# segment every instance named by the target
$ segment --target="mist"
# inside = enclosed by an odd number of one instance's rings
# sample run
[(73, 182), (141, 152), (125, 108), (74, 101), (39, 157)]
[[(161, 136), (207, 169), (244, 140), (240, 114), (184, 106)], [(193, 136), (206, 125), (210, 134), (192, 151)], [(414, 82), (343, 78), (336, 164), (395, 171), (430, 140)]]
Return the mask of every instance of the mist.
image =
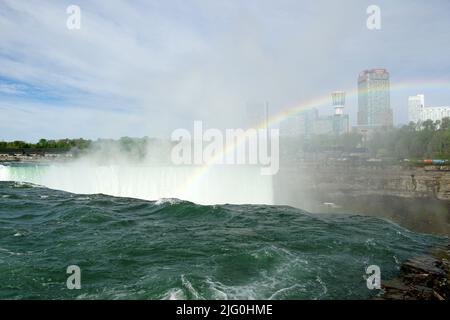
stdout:
[(143, 139), (123, 138), (119, 141), (109, 140), (101, 140), (94, 142), (85, 150), (71, 150), (76, 156), (72, 160), (24, 166), (1, 166), (0, 181), (15, 181), (32, 183), (50, 188), (78, 194), (103, 194), (121, 197), (137, 198), (145, 200), (155, 201), (165, 199), (184, 200), (202, 204), (273, 204), (273, 192), (272, 177), (261, 175), (259, 165), (211, 165), (206, 167), (201, 165), (174, 165), (171, 161), (170, 156), (174, 142), (168, 140), (143, 138)]

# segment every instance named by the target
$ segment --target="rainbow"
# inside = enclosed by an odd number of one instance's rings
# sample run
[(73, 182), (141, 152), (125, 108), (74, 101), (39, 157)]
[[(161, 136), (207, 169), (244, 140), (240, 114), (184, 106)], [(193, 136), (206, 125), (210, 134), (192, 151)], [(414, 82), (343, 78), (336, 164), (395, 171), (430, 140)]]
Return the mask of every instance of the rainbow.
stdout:
[[(272, 126), (280, 123), (294, 116), (311, 109), (318, 108), (331, 105), (331, 92), (327, 94), (284, 108), (280, 111), (270, 116), (268, 120), (264, 119), (254, 125), (253, 128), (258, 129), (266, 129)], [(235, 148), (246, 140), (249, 135), (245, 134), (233, 144), (226, 145), (221, 152), (217, 154), (202, 165), (198, 167), (185, 183), (182, 190), (184, 194), (188, 194), (189, 190), (193, 190), (201, 185), (203, 179), (211, 167), (221, 158), (230, 152), (234, 151)], [(408, 94), (417, 94), (421, 93), (425, 90), (450, 90), (450, 80), (438, 79), (440, 80), (412, 80), (395, 83), (390, 85), (390, 91), (396, 91), (408, 90)], [(358, 97), (358, 87), (353, 87), (345, 90), (346, 97)]]

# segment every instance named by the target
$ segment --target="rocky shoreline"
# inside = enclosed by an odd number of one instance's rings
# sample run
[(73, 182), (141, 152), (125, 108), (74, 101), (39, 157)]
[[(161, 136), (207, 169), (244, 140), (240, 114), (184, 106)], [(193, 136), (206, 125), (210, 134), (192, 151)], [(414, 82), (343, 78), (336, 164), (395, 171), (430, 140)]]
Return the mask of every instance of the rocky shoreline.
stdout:
[(383, 294), (374, 298), (377, 300), (450, 300), (450, 242), (433, 249), (429, 254), (412, 258), (403, 263), (400, 270), (400, 275), (396, 278), (386, 281), (382, 281), (381, 286), (384, 292)]

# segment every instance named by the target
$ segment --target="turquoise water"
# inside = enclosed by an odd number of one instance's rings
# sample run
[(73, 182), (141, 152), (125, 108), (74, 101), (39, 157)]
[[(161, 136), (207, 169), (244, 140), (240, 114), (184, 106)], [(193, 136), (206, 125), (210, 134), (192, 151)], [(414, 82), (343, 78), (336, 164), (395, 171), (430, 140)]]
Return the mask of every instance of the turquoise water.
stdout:
[[(255, 205), (217, 205), (203, 206), (179, 200), (148, 201), (102, 195), (83, 195), (57, 191), (26, 183), (0, 181), (0, 298), (6, 299), (255, 299), (365, 299), (378, 293), (366, 288), (365, 267), (374, 264), (380, 266), (382, 278), (387, 279), (397, 275), (402, 261), (426, 251), (440, 239), (434, 236), (413, 233), (387, 221), (372, 217), (349, 215), (314, 215), (291, 207)], [(77, 264), (81, 269), (81, 290), (69, 290), (66, 286), (66, 267)]]

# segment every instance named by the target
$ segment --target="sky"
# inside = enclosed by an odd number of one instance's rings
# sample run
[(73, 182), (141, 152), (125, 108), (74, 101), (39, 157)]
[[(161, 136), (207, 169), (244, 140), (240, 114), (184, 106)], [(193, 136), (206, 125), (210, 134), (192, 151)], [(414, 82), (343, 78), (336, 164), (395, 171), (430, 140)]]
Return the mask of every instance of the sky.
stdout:
[[(435, 81), (450, 82), (450, 2), (446, 0), (399, 0), (395, 1), (361, 0), (326, 1), (322, 0), (144, 0), (60, 1), (0, 0), (0, 140), (19, 140), (36, 141), (40, 138), (117, 138), (123, 136), (140, 137), (144, 136), (167, 137), (177, 128), (192, 128), (194, 120), (202, 120), (208, 127), (235, 128), (245, 115), (246, 106), (269, 102), (270, 114), (335, 91), (356, 88), (359, 71), (382, 66), (389, 71), (391, 84), (416, 80), (426, 83)], [(450, 105), (450, 87), (418, 86), (391, 91), (391, 105), (396, 125), (407, 122), (407, 96), (424, 92), (427, 105)], [(368, 5), (378, 5), (381, 10), (381, 30), (369, 30), (366, 25)], [(70, 4), (81, 8), (81, 29), (69, 30), (66, 25), (69, 14), (65, 11)], [(352, 122), (356, 120), (357, 100), (349, 96), (346, 108)], [(331, 112), (331, 107), (324, 106), (319, 109), (324, 114)]]

